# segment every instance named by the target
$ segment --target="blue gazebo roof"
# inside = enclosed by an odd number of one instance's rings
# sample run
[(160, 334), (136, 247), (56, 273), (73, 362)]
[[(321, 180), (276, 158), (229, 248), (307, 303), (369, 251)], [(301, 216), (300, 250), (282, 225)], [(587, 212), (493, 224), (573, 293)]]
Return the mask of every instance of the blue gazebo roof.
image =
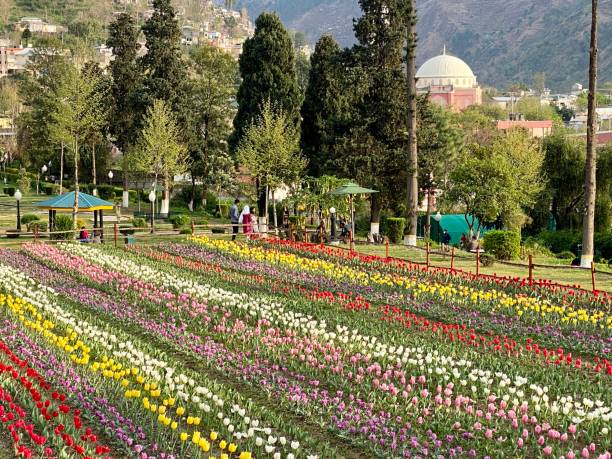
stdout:
[[(38, 208), (50, 210), (67, 210), (72, 209), (74, 204), (75, 192), (72, 191), (61, 195), (57, 196), (35, 204)], [(78, 197), (79, 203), (79, 210), (85, 211), (108, 210), (112, 210), (114, 207), (113, 203), (106, 201), (95, 196), (80, 192), (79, 193)]]

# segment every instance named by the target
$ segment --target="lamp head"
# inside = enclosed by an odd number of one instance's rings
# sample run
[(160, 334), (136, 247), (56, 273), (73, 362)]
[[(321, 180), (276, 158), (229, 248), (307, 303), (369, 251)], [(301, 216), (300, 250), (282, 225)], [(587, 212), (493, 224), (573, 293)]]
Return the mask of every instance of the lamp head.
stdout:
[(22, 198), (22, 194), (20, 190), (18, 189), (17, 189), (14, 195), (15, 198), (18, 203)]
[(43, 174), (48, 170), (46, 165), (43, 165), (41, 169), (41, 170)]
[(154, 190), (151, 190), (148, 197), (150, 202), (152, 203), (154, 202), (156, 198), (156, 194)]
[(330, 214), (334, 214), (336, 213), (336, 209), (333, 207), (332, 206), (329, 210)]
[(442, 217), (441, 213), (439, 212), (441, 211), (438, 211), (433, 218), (434, 218), (435, 221), (440, 222), (440, 221)]
[(109, 171), (108, 176), (110, 180), (111, 178), (111, 181), (114, 175), (112, 171), (113, 170)]

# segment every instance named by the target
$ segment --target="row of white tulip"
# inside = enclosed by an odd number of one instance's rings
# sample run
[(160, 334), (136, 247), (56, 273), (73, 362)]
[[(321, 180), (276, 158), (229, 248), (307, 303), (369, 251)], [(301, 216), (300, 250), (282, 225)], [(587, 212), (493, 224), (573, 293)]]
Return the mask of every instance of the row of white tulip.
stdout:
[[(28, 302), (42, 311), (50, 320), (72, 329), (80, 336), (82, 341), (95, 348), (106, 350), (117, 361), (128, 367), (138, 368), (140, 372), (162, 387), (168, 396), (194, 404), (204, 413), (213, 412), (237, 441), (244, 439), (251, 439), (264, 450), (280, 457), (282, 451), (286, 452), (285, 457), (291, 459), (300, 446), (299, 442), (284, 433), (265, 425), (259, 418), (235, 402), (229, 403), (217, 394), (225, 391), (200, 375), (178, 371), (174, 366), (143, 351), (136, 344), (120, 331), (112, 330), (106, 325), (96, 325), (77, 318), (60, 305), (57, 293), (51, 288), (40, 284), (15, 268), (0, 264), (0, 288), (7, 292)], [(281, 439), (277, 444), (277, 437)]]
[(549, 388), (531, 382), (521, 374), (508, 375), (502, 372), (479, 368), (472, 360), (443, 355), (437, 350), (427, 350), (420, 347), (403, 347), (401, 343), (383, 342), (376, 337), (361, 335), (358, 330), (339, 325), (332, 331), (324, 321), (291, 309), (292, 302), (288, 301), (284, 304), (266, 297), (233, 292), (196, 281), (186, 275), (181, 278), (142, 262), (138, 262), (126, 257), (119, 257), (90, 246), (69, 244), (62, 246), (64, 250), (82, 257), (88, 261), (143, 281), (147, 281), (173, 290), (177, 293), (186, 293), (200, 300), (210, 301), (228, 308), (242, 309), (250, 316), (268, 320), (280, 329), (291, 329), (304, 336), (317, 337), (321, 340), (331, 342), (374, 359), (380, 359), (392, 364), (398, 363), (427, 375), (435, 375), (446, 382), (452, 381), (464, 387), (468, 386), (473, 397), (494, 395), (516, 406), (526, 404), (536, 412), (548, 412), (552, 415), (562, 415), (577, 423), (599, 420), (607, 424), (612, 418), (612, 409), (599, 399), (589, 407), (588, 399), (569, 394), (549, 395)]

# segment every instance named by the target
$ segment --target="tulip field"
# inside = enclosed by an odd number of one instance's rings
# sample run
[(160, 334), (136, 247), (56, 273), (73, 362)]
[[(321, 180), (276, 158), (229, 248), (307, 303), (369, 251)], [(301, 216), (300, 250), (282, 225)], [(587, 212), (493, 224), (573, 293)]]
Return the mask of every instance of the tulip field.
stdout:
[(182, 241), (117, 248), (102, 245), (26, 243), (18, 250), (0, 250), (0, 450), (8, 457), (45, 458), (213, 458), (217, 459), (284, 458), (600, 458), (612, 459), (612, 295), (542, 282), (531, 285), (520, 279), (482, 277), (446, 270), (430, 270), (402, 261), (362, 255), (324, 246), (275, 240), (238, 242), (195, 236)]

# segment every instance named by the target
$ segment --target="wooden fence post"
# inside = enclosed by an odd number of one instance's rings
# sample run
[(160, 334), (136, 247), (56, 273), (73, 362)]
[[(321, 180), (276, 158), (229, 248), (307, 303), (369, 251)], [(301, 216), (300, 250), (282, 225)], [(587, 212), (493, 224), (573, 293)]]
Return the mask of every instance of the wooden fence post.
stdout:
[(451, 252), (451, 267), (450, 265), (451, 270), (454, 270), (454, 263), (455, 247), (452, 247)]
[(530, 286), (533, 285), (533, 258), (532, 254), (529, 254), (528, 259), (529, 267), (528, 265), (529, 275), (529, 284)]
[(596, 271), (594, 262), (591, 262), (591, 271), (592, 285), (592, 289), (594, 293), (596, 290), (596, 286), (595, 273)]
[(389, 242), (387, 239), (385, 242), (385, 248), (386, 258), (388, 261), (389, 257)]
[(191, 219), (191, 235), (194, 236), (195, 234), (195, 226), (194, 221), (195, 220)]
[(476, 251), (476, 276), (479, 276), (480, 260), (480, 247), (478, 244)]
[(427, 242), (426, 247), (426, 268), (429, 269), (430, 261), (430, 244), (431, 243)]
[(118, 233), (118, 225), (116, 222), (114, 225), (114, 242), (115, 248), (117, 247)]

